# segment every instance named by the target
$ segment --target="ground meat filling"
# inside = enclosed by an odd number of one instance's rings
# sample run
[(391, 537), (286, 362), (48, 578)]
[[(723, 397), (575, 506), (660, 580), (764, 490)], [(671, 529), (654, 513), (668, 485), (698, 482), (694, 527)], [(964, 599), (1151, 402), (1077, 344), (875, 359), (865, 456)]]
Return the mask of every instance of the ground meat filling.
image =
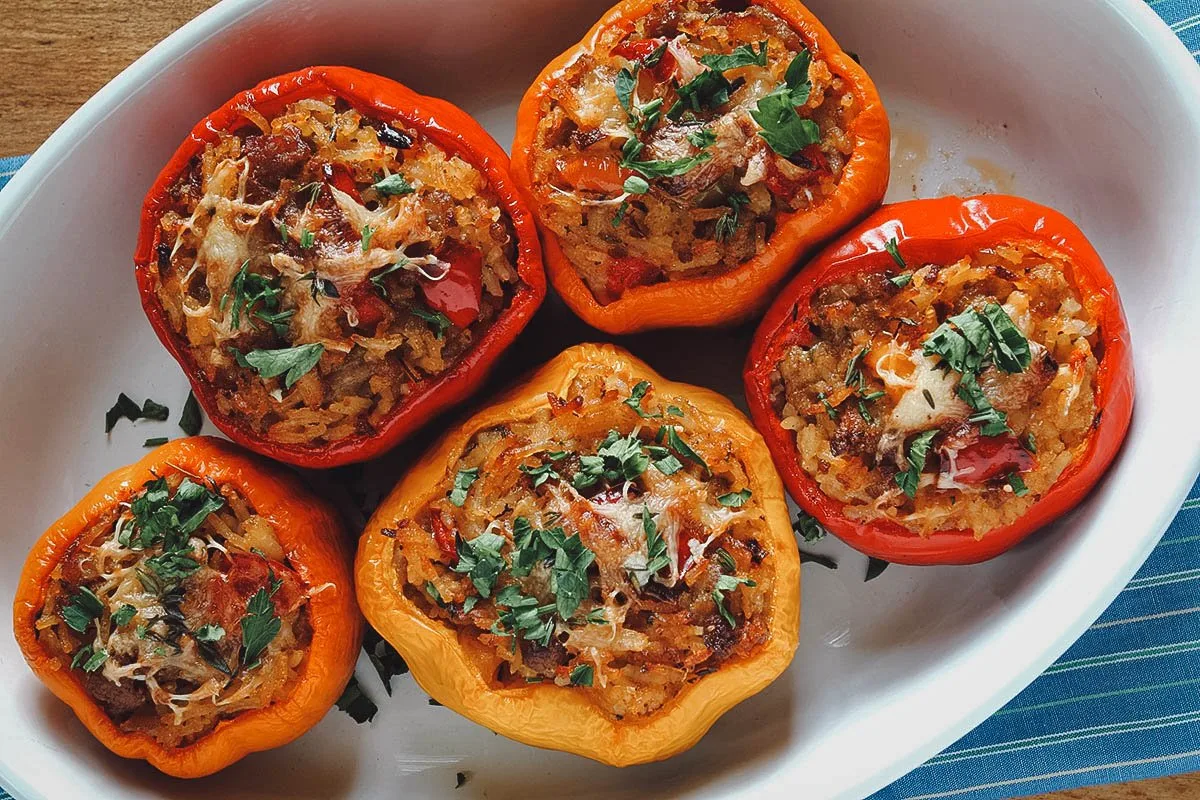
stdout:
[(795, 432), (800, 463), (826, 495), (846, 504), (845, 515), (856, 520), (890, 519), (921, 535), (944, 530), (972, 530), (979, 536), (1022, 517), (1085, 449), (1098, 414), (1094, 386), (1100, 342), (1096, 319), (1081, 303), (1068, 258), (1040, 244), (1014, 244), (980, 251), (949, 265), (908, 265), (888, 273), (860, 274), (816, 292), (804, 343), (787, 347), (773, 377), (776, 406), (784, 427)]
[(203, 484), (177, 474), (149, 482), (140, 494), (100, 519), (74, 543), (54, 572), (43, 610), (36, 624), (40, 644), (78, 675), (87, 691), (123, 732), (144, 732), (167, 747), (183, 747), (210, 732), (221, 721), (286, 698), (298, 678), (311, 638), (307, 607), (308, 594), (301, 578), (290, 566), (273, 529), (233, 488)]
[(509, 220), (481, 171), (398, 121), (372, 120), (330, 97), (293, 102), (271, 120), (253, 115), (254, 128), (226, 134), (206, 148), (172, 189), (173, 207), (162, 216), (158, 249), (159, 299), (175, 332), (184, 338), (203, 377), (215, 387), (219, 412), (279, 444), (319, 444), (375, 432), (420, 383), (450, 370), (507, 307), (518, 284), (515, 242)]
[(567, 255), (600, 303), (613, 302), (630, 287), (720, 274), (731, 270), (762, 251), (773, 232), (777, 215), (816, 207), (835, 191), (854, 144), (848, 130), (858, 110), (850, 88), (803, 38), (774, 13), (756, 4), (729, 11), (730, 4), (697, 0), (674, 0), (656, 5), (644, 18), (602, 32), (593, 50), (572, 61), (542, 102), (531, 164), (543, 222), (557, 234)]
[(530, 418), (476, 434), (453, 466), (438, 497), (412, 519), (396, 521), (396, 566), (408, 596), (429, 616), (451, 626), (497, 691), (542, 682), (582, 693), (612, 719), (650, 715), (703, 676), (756, 652), (769, 637), (774, 564), (762, 508), (751, 492), (746, 468), (719, 427), (685, 400), (658, 395), (652, 385), (594, 367), (579, 376), (564, 397), (550, 396), (551, 407)]

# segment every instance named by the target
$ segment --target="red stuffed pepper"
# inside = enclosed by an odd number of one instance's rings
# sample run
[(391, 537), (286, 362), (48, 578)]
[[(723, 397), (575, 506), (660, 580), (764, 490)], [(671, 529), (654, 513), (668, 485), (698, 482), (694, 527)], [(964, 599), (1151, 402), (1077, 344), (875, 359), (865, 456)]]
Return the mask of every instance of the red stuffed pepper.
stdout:
[(757, 332), (744, 373), (750, 409), (794, 498), (808, 514), (854, 547), (874, 557), (906, 564), (974, 563), (995, 556), (1075, 506), (1108, 468), (1128, 430), (1133, 404), (1133, 371), (1128, 331), (1115, 285), (1095, 250), (1075, 225), (1051, 209), (1011, 196), (917, 200), (884, 207), (807, 266), (775, 302)]
[(240, 94), (200, 122), (160, 174), (145, 200), (135, 261), (144, 309), (161, 341), (186, 371), (208, 416), (230, 438), (264, 455), (301, 466), (330, 467), (374, 457), (393, 446), (441, 410), (467, 397), (530, 318), (545, 295), (545, 280), (533, 219), (511, 186), (505, 153), (472, 118), (447, 102), (419, 95), (392, 80), (342, 67), (315, 67), (270, 79)]

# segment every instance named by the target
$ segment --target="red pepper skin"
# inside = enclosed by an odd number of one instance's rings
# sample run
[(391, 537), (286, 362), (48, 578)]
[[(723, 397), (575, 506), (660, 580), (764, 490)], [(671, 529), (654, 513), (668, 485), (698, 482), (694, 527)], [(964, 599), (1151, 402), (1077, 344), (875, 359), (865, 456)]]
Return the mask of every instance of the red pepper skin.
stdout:
[(435, 281), (421, 278), (420, 285), (427, 304), (435, 310), (442, 313), (459, 328), (466, 328), (478, 319), (482, 297), (482, 253), (477, 249), (464, 246), (454, 242), (442, 248), (437, 254), (438, 258), (449, 263), (450, 267), (445, 277)]
[[(756, 333), (743, 373), (752, 419), (765, 438), (792, 498), (831, 532), (865, 554), (892, 562), (913, 565), (976, 563), (998, 555), (1077, 505), (1103, 474), (1120, 448), (1132, 416), (1134, 381), (1129, 333), (1117, 290), (1098, 253), (1072, 222), (1056, 211), (1017, 197), (994, 195), (963, 199), (955, 197), (913, 201), (884, 206), (824, 251), (786, 287), (768, 311)], [(1052, 246), (1066, 256), (1073, 266), (1073, 281), (1084, 305), (1098, 319), (1102, 348), (1095, 380), (1097, 409), (1101, 409), (1085, 451), (1062, 474), (1054, 485), (1018, 520), (977, 537), (972, 530), (944, 531), (922, 537), (891, 521), (877, 520), (865, 523), (846, 518), (843, 505), (825, 495), (798, 463), (794, 435), (783, 429), (772, 402), (770, 374), (789, 344), (810, 344), (813, 338), (806, 325), (816, 289), (858, 273), (897, 270), (885, 246), (895, 237), (900, 253), (910, 265), (952, 263), (968, 253), (1002, 243), (1023, 241)]]
[[(530, 211), (513, 186), (507, 154), (467, 113), (443, 100), (421, 95), (390, 79), (346, 67), (312, 67), (270, 79), (238, 95), (198, 123), (158, 176), (145, 198), (134, 261), (143, 308), (160, 341), (182, 366), (202, 407), (216, 426), (230, 439), (260, 454), (301, 467), (326, 468), (367, 460), (386, 452), (444, 410), (464, 401), (481, 385), (493, 364), (524, 328), (545, 297), (546, 283), (537, 231)], [(509, 305), (463, 356), (445, 373), (413, 386), (413, 391), (371, 435), (356, 435), (321, 446), (282, 444), (268, 440), (239, 421), (220, 415), (216, 401), (216, 389), (200, 373), (185, 341), (173, 331), (156, 294), (158, 279), (156, 248), (160, 241), (159, 217), (170, 205), (170, 186), (188, 169), (189, 161), (224, 132), (251, 126), (246, 111), (254, 110), (269, 117), (289, 103), (310, 97), (335, 95), (372, 118), (386, 122), (399, 119), (422, 133), (437, 145), (471, 163), (483, 173), (511, 221), (516, 240), (519, 284)]]

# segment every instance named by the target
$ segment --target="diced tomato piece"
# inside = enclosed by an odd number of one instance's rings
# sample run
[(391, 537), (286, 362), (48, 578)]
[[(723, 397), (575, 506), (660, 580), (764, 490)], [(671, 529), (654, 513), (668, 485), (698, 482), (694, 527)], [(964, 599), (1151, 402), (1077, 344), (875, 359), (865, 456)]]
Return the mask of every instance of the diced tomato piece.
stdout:
[(327, 164), (323, 166), (323, 172), (326, 180), (338, 189), (361, 203), (362, 199), (355, 182), (348, 168), (340, 164)]
[[(956, 469), (952, 480), (964, 484), (980, 484), (1015, 472), (1019, 473), (1029, 470), (1035, 464), (1032, 455), (1023, 448), (1016, 436), (1010, 433), (995, 437), (983, 436), (975, 428), (970, 433), (956, 437), (948, 437), (939, 450), (944, 453), (948, 452), (948, 448), (957, 451), (953, 462)], [(949, 459), (943, 456), (941, 470), (946, 471)]]
[(357, 315), (358, 321), (356, 328), (367, 330), (372, 330), (387, 317), (391, 310), (389, 305), (383, 300), (369, 280), (364, 280), (353, 288), (348, 294), (347, 300), (352, 304)]
[(441, 553), (452, 566), (457, 561), (456, 534), (453, 528), (440, 512), (434, 511), (430, 516), (434, 539)]
[(618, 159), (611, 154), (586, 154), (572, 159), (559, 159), (555, 164), (562, 181), (567, 187), (589, 191), (612, 193), (623, 191), (624, 182), (630, 173), (620, 167)]
[(793, 163), (808, 171), (800, 177), (792, 177), (785, 174), (779, 167), (775, 157), (768, 158), (766, 174), (764, 180), (769, 190), (776, 196), (791, 196), (816, 183), (822, 176), (831, 174), (828, 160), (817, 143), (806, 147), (793, 157)]
[(482, 252), (451, 240), (436, 253), (437, 258), (451, 264), (445, 277), (435, 281), (421, 278), (420, 285), (427, 304), (436, 311), (443, 313), (458, 328), (467, 328), (478, 318), (482, 299)]
[[(623, 42), (612, 50), (612, 54), (633, 61), (640, 61), (648, 57), (665, 43), (666, 39), (660, 37), (651, 39), (633, 39)], [(666, 81), (675, 71), (677, 62), (669, 50), (664, 50), (660, 59), (654, 66), (648, 68), (658, 81)]]
[(626, 257), (612, 260), (607, 264), (607, 273), (606, 288), (613, 296), (619, 296), (631, 287), (648, 285), (658, 282), (662, 277), (662, 271), (659, 267), (639, 258)]

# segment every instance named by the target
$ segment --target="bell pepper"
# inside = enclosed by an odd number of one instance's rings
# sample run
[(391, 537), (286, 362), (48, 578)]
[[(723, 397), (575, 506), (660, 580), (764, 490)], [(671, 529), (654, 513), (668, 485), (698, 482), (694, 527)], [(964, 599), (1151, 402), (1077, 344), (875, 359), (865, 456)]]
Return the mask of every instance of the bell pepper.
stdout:
[[(1129, 333), (1117, 290), (1098, 253), (1075, 224), (1056, 211), (1018, 197), (991, 195), (964, 199), (955, 197), (911, 201), (885, 206), (827, 248), (780, 293), (757, 330), (744, 369), (744, 383), (753, 420), (763, 434), (793, 499), (831, 532), (865, 554), (891, 562), (916, 565), (976, 563), (998, 555), (1076, 506), (1103, 474), (1118, 451), (1131, 421), (1134, 387)], [(856, 521), (845, 516), (843, 504), (825, 495), (799, 462), (794, 433), (783, 428), (772, 401), (772, 375), (786, 347), (813, 342), (807, 323), (814, 294), (822, 287), (859, 273), (896, 271), (896, 262), (888, 250), (891, 240), (909, 266), (950, 264), (984, 248), (1022, 242), (1051, 247), (1064, 255), (1072, 266), (1071, 279), (1086, 309), (1098, 323), (1100, 346), (1095, 348), (1099, 362), (1094, 381), (1097, 416), (1085, 448), (1029, 510), (1013, 522), (978, 535), (972, 530), (938, 531), (923, 537), (890, 520)], [(991, 475), (1028, 465), (1030, 456), (1003, 435), (969, 445), (959, 453), (960, 468), (970, 464)]]
[[(361, 539), (355, 567), (359, 603), (371, 624), (401, 653), (419, 685), (439, 703), (503, 735), (531, 745), (572, 752), (613, 765), (622, 766), (667, 758), (694, 745), (721, 714), (773, 681), (789, 664), (797, 643), (799, 619), (799, 558), (781, 485), (761, 437), (727, 399), (708, 390), (665, 380), (628, 352), (612, 345), (585, 344), (571, 347), (456, 428), (451, 429), (405, 475), (372, 516)], [(774, 562), (775, 573), (768, 603), (772, 611), (767, 640), (749, 655), (721, 663), (715, 671), (690, 682), (661, 709), (639, 719), (613, 719), (576, 690), (547, 681), (495, 689), (496, 653), (443, 621), (431, 618), (411, 596), (429, 588), (408, 586), (398, 567), (397, 520), (412, 520), (433, 501), (443, 496), (451, 471), (469, 443), (480, 431), (527, 420), (537, 414), (581, 414), (580, 395), (571, 398), (571, 385), (582, 372), (597, 367), (631, 384), (647, 380), (660, 404), (674, 403), (701, 417), (699, 424), (728, 437), (730, 451), (744, 464), (751, 494), (767, 524), (754, 536)], [(430, 514), (430, 534), (443, 564), (456, 565), (455, 534), (439, 512)], [(594, 494), (592, 502), (619, 502), (627, 492), (619, 487)], [(681, 559), (694, 551), (680, 542)], [(681, 539), (696, 535), (683, 530)], [(645, 427), (640, 419), (630, 425)]]
[[(778, 214), (776, 227), (760, 253), (736, 267), (718, 275), (644, 284), (634, 282), (614, 301), (601, 305), (566, 255), (556, 234), (542, 225), (545, 259), (551, 282), (568, 306), (585, 322), (608, 333), (622, 334), (667, 327), (702, 327), (743, 321), (762, 308), (798, 261), (820, 243), (859, 220), (881, 201), (888, 185), (890, 132), (887, 116), (875, 86), (863, 68), (843, 50), (816, 17), (796, 0), (751, 0), (784, 20), (801, 35), (810, 51), (826, 61), (835, 75), (843, 79), (856, 101), (856, 114), (848, 132), (854, 139), (854, 148), (835, 192), (811, 209)], [(622, 0), (602, 17), (578, 43), (551, 62), (534, 81), (519, 105), (512, 154), (512, 174), (528, 205), (538, 213), (554, 198), (546, 187), (534, 184), (532, 163), (536, 130), (547, 99), (566, 68), (583, 54), (591, 52), (605, 30), (631, 27), (634, 21), (648, 14), (661, 0)], [(604, 179), (594, 166), (577, 186), (602, 190), (619, 187), (627, 175), (616, 175), (615, 164), (605, 165)], [(616, 54), (637, 57), (653, 52), (661, 42), (642, 40), (628, 43)], [(668, 50), (652, 70), (656, 76), (672, 71), (676, 63)], [(778, 191), (791, 191), (775, 176), (767, 175), (768, 184)], [(563, 165), (576, 178), (583, 167)]]
[[(198, 123), (158, 176), (144, 200), (138, 244), (134, 259), (143, 308), (158, 338), (182, 366), (202, 407), (220, 430), (236, 442), (267, 457), (304, 467), (327, 468), (369, 459), (386, 452), (445, 409), (465, 400), (480, 386), (495, 361), (525, 327), (545, 296), (545, 279), (535, 222), (512, 185), (506, 154), (473, 118), (444, 100), (421, 95), (392, 80), (346, 67), (313, 67), (267, 79), (254, 88), (240, 93)], [(422, 132), (437, 145), (471, 163), (486, 176), (515, 232), (519, 282), (508, 306), (475, 343), (445, 372), (417, 383), (374, 432), (357, 434), (318, 446), (274, 442), (218, 412), (216, 390), (197, 367), (184, 338), (174, 332), (156, 295), (159, 280), (157, 254), (161, 238), (160, 217), (171, 205), (170, 188), (208, 144), (217, 140), (222, 133), (250, 126), (250, 112), (268, 116), (303, 98), (333, 95), (382, 123), (398, 119)], [(441, 281), (422, 281), (422, 290), (431, 304), (458, 325), (469, 324), (478, 317), (480, 298), (479, 254), (459, 247), (450, 260), (450, 274)], [(359, 325), (370, 328), (381, 316), (366, 298), (358, 309), (365, 317)], [(349, 175), (334, 168), (327, 179), (344, 191), (355, 188)]]
[[(362, 622), (354, 598), (349, 569), (349, 543), (333, 509), (309, 492), (294, 476), (227, 443), (209, 436), (175, 440), (154, 450), (138, 462), (108, 474), (43, 534), (33, 547), (19, 577), (13, 611), (13, 629), (21, 650), (33, 672), (58, 698), (67, 703), (87, 729), (111, 751), (125, 758), (144, 759), (161, 771), (179, 778), (209, 775), (253, 752), (276, 748), (297, 738), (318, 722), (335, 703), (352, 674), (360, 645)], [(145, 732), (122, 731), (85, 688), (79, 669), (72, 669), (40, 642), (35, 624), (42, 613), (55, 571), (70, 553), (77, 539), (141, 490), (147, 482), (181, 473), (198, 482), (233, 487), (273, 529), (291, 568), (276, 564), (271, 574), (264, 559), (233, 566), (226, 592), (245, 582), (257, 586), (269, 575), (280, 581), (275, 601), (308, 590), (307, 608), (312, 634), (295, 684), (285, 698), (220, 721), (214, 729), (180, 748), (167, 747)]]

